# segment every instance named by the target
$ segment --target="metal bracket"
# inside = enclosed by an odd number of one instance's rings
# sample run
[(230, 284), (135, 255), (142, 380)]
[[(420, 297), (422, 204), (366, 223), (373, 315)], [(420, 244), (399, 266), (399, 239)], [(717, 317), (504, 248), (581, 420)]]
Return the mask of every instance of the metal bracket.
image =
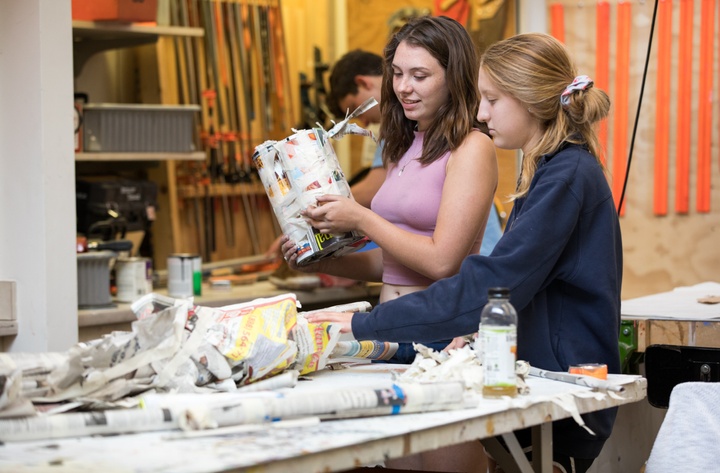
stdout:
[(638, 365), (641, 358), (642, 354), (638, 352), (637, 327), (637, 322), (632, 320), (623, 320), (621, 323), (619, 337), (619, 350), (622, 369), (622, 373), (627, 374), (639, 374), (639, 369)]

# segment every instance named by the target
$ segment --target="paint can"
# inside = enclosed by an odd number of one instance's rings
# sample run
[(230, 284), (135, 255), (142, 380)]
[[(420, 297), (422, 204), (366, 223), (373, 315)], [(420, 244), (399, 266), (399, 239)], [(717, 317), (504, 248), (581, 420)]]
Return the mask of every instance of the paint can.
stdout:
[(111, 251), (94, 251), (86, 253), (77, 254), (78, 303), (79, 308), (104, 308), (114, 306), (111, 298), (110, 289), (110, 263), (112, 258), (116, 257), (116, 253)]
[(125, 257), (123, 258), (118, 258), (115, 263), (115, 275), (117, 290), (116, 299), (121, 302), (133, 302), (145, 294), (152, 292), (152, 263), (149, 258), (141, 257)]
[(168, 282), (168, 296), (176, 298), (188, 298), (194, 295), (199, 296), (202, 290), (202, 261), (200, 256), (195, 254), (180, 253), (170, 255), (167, 262)]

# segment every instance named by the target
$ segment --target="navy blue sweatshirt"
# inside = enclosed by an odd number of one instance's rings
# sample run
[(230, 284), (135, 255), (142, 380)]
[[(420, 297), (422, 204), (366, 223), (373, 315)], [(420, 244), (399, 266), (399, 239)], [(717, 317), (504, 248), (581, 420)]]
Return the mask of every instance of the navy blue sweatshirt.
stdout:
[[(490, 256), (472, 255), (465, 259), (458, 274), (436, 282), (426, 289), (379, 305), (369, 314), (359, 313), (352, 318), (352, 330), (355, 338), (403, 342), (411, 341), (424, 342), (469, 334), (477, 331), (481, 310), (486, 303), (488, 287), (501, 286), (510, 288), (512, 303), (518, 311), (518, 359), (528, 361), (532, 366), (553, 371), (567, 371), (570, 365), (584, 363), (606, 363), (611, 374), (620, 372), (618, 343), (622, 270), (622, 245), (619, 221), (608, 183), (601, 167), (585, 147), (565, 143), (558, 151), (541, 157), (527, 195), (515, 201), (505, 232)], [(597, 435), (593, 437), (569, 419), (553, 423), (555, 452), (582, 458), (596, 458), (612, 429), (616, 408), (584, 415), (585, 422)]]

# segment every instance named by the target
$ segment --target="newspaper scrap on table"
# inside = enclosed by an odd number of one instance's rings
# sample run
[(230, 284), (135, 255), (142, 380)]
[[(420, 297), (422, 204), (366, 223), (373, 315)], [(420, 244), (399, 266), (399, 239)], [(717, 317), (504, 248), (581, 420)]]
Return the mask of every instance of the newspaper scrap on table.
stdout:
[(294, 294), (287, 294), (219, 308), (196, 306), (189, 301), (148, 293), (131, 306), (137, 317), (130, 332), (115, 331), (99, 339), (77, 344), (64, 354), (0, 354), (0, 373), (7, 381), (0, 393), (1, 408), (22, 397), (37, 403), (54, 403), (72, 400), (94, 405), (110, 406), (119, 400), (121, 406), (128, 406), (127, 398), (150, 390), (162, 390), (170, 392), (197, 392), (236, 391), (245, 386), (274, 376), (288, 370), (296, 370), (301, 374), (323, 369), (339, 337), (339, 329), (327, 323), (311, 324), (297, 313), (297, 300)]
[[(356, 362), (363, 360), (368, 362), (373, 361), (383, 361), (388, 360), (394, 356), (398, 349), (399, 344), (395, 342), (384, 342), (372, 340), (341, 340), (336, 343), (328, 360), (328, 363), (335, 363)], [(362, 301), (352, 303), (334, 306), (313, 311), (300, 312), (301, 316), (319, 312), (369, 312), (372, 307), (368, 302)]]
[(356, 231), (340, 234), (323, 234), (306, 222), (300, 212), (317, 204), (317, 197), (321, 195), (339, 195), (352, 198), (350, 187), (344, 175), (329, 138), (339, 138), (349, 133), (373, 136), (370, 132), (348, 121), (378, 103), (371, 99), (363, 104), (345, 119), (326, 132), (321, 126), (307, 130), (294, 130), (294, 134), (280, 141), (269, 140), (256, 147), (252, 159), (283, 233), (298, 245), (298, 265), (306, 265), (326, 257), (335, 257), (350, 253), (362, 247), (367, 239)]
[(417, 353), (415, 359), (408, 369), (398, 376), (398, 381), (415, 382), (434, 382), (438, 380), (456, 380), (462, 382), (466, 389), (478, 392), (482, 392), (483, 374), (483, 367), (475, 353), (468, 344), (461, 348), (447, 351), (437, 351), (415, 342), (413, 346)]
[[(416, 357), (410, 367), (397, 377), (398, 381), (409, 382), (432, 382), (456, 380), (462, 382), (466, 390), (478, 393), (482, 392), (484, 375), (482, 361), (476, 350), (469, 343), (460, 348), (446, 351), (437, 351), (418, 343), (414, 343), (413, 346), (417, 352)], [(518, 359), (516, 367), (518, 394), (529, 394), (529, 389), (525, 380), (530, 367), (527, 362)]]
[[(414, 344), (417, 354), (416, 359), (406, 371), (396, 377), (397, 381), (407, 383), (415, 382), (426, 383), (455, 380), (462, 382), (470, 400), (473, 393), (482, 393), (483, 373), (481, 357), (477, 355), (477, 345), (473, 348), (468, 344), (459, 349), (439, 352), (419, 344)], [(532, 376), (594, 388), (592, 392), (580, 392), (552, 397), (551, 401), (569, 413), (577, 424), (593, 435), (592, 430), (586, 425), (579, 412), (576, 402), (577, 397), (619, 397), (624, 390), (622, 383), (630, 382), (625, 378), (620, 382), (610, 374), (608, 380), (595, 379), (591, 376), (579, 375), (561, 372), (553, 372), (532, 367), (527, 361), (519, 360), (515, 362), (519, 397), (503, 397), (509, 407), (526, 408), (532, 403), (545, 400), (537, 397), (532, 400), (528, 395), (530, 391), (527, 381), (528, 376)], [(482, 401), (478, 396), (476, 400)]]
[[(331, 402), (324, 395), (303, 399), (284, 392), (296, 385), (300, 375), (323, 369), (337, 356), (347, 357), (347, 349), (338, 350), (339, 326), (328, 323), (316, 324), (307, 322), (294, 294), (288, 294), (217, 308), (197, 306), (191, 300), (175, 299), (157, 294), (147, 294), (130, 306), (137, 318), (129, 332), (117, 331), (95, 340), (79, 343), (64, 353), (0, 354), (0, 417), (19, 417), (13, 420), (0, 420), (0, 440), (34, 439), (183, 428), (200, 428), (307, 415), (332, 416), (347, 410), (343, 415), (375, 415), (460, 407), (456, 396), (445, 394), (446, 386), (394, 388), (393, 392), (337, 393), (338, 399)], [(147, 395), (164, 393), (179, 396), (195, 396), (191, 406), (181, 411), (146, 404)], [(327, 311), (367, 311), (372, 307), (365, 301), (321, 309)], [(80, 407), (91, 412), (66, 412)], [(442, 390), (442, 401), (432, 400)]]
[(393, 357), (398, 350), (399, 344), (394, 342), (386, 342), (371, 340), (342, 340), (337, 342), (332, 352), (329, 362), (334, 363), (339, 363), (351, 361), (357, 361), (357, 359), (386, 361)]

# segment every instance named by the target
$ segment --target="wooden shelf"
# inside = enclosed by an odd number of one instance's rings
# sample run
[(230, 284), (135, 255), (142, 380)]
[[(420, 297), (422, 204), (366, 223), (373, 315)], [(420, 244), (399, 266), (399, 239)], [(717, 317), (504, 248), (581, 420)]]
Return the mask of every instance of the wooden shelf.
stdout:
[(184, 160), (188, 161), (192, 160), (197, 161), (201, 161), (206, 159), (206, 154), (203, 152), (192, 152), (188, 153), (174, 152), (166, 153), (168, 152), (81, 152), (75, 154), (75, 160), (79, 162), (112, 162), (135, 161), (171, 161)]
[(128, 23), (73, 21), (74, 76), (78, 76), (87, 60), (96, 53), (107, 50), (149, 44), (156, 42), (159, 36), (198, 37), (204, 36), (204, 29), (196, 27), (162, 26)]
[(247, 194), (261, 195), (265, 197), (266, 193), (261, 183), (255, 183), (219, 184), (210, 184), (209, 187), (202, 185), (183, 185), (177, 187), (177, 195), (184, 199), (206, 197), (206, 189), (207, 191), (207, 196), (218, 197), (223, 195), (232, 196)]
[(154, 36), (155, 40), (159, 36), (193, 36), (200, 37), (204, 36), (204, 29), (197, 27), (165, 26), (159, 26), (148, 24), (107, 22), (79, 21), (75, 19), (72, 23), (74, 38), (85, 38), (94, 40), (131, 38), (143, 36)]

